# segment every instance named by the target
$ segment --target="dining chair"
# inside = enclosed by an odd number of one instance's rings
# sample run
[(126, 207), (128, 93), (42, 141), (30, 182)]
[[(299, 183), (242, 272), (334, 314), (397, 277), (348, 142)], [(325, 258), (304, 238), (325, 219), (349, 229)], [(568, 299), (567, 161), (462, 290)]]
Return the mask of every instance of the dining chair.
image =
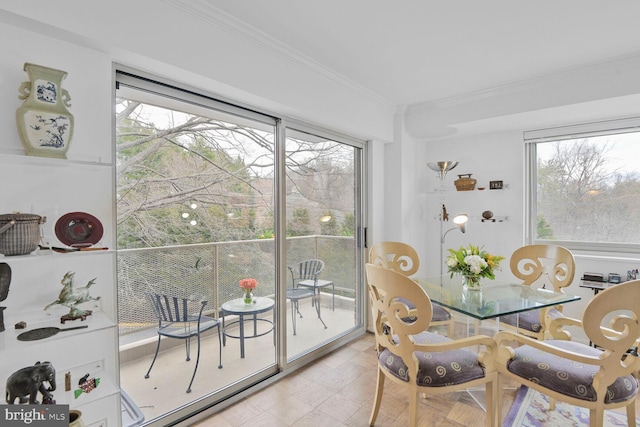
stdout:
[[(414, 275), (419, 269), (420, 261), (416, 250), (411, 246), (402, 242), (387, 241), (375, 243), (371, 248), (369, 254), (369, 262), (395, 271), (409, 277)], [(435, 327), (442, 326), (446, 326), (447, 336), (453, 339), (454, 335), (455, 320), (449, 310), (436, 303), (433, 303), (433, 311), (430, 326)]]
[[(584, 310), (581, 320), (565, 317), (556, 318), (549, 323), (550, 340), (539, 340), (511, 331), (500, 331), (494, 337), (498, 345), (498, 357), (496, 366), (500, 374), (499, 385), (506, 377), (550, 397), (550, 409), (554, 411), (556, 400), (590, 409), (590, 426), (602, 426), (604, 410), (625, 407), (629, 426), (636, 426), (635, 402), (638, 391), (638, 381), (634, 375), (640, 368), (640, 358), (636, 355), (640, 340), (640, 279), (613, 286), (593, 297)], [(596, 346), (592, 346), (571, 340), (571, 329), (580, 328)], [(501, 405), (498, 405), (498, 421), (502, 420)], [(503, 390), (499, 387), (499, 402)]]
[(303, 317), (299, 309), (299, 301), (307, 298), (311, 298), (312, 306), (315, 307), (317, 315), (326, 330), (327, 326), (321, 316), (320, 295), (320, 288), (324, 286), (333, 285), (333, 282), (325, 281), (318, 282), (317, 277), (324, 268), (324, 261), (313, 259), (300, 262), (293, 266), (288, 266), (292, 280), (292, 287), (286, 290), (286, 298), (290, 300), (291, 304), (291, 308), (293, 335), (297, 335), (296, 324), (296, 312), (301, 319)]
[[(305, 287), (311, 289), (318, 295), (317, 299), (320, 303), (320, 295), (321, 289), (330, 286), (332, 287), (332, 310), (335, 311), (335, 285), (333, 281), (320, 279), (318, 277), (323, 270), (325, 265), (323, 261), (318, 259), (310, 259), (300, 262), (293, 266), (288, 266), (294, 282), (294, 288), (297, 286)], [(313, 300), (312, 305), (316, 302)]]
[(158, 338), (155, 354), (145, 377), (149, 378), (158, 354), (162, 337), (185, 340), (186, 352), (186, 361), (190, 361), (190, 344), (192, 336), (197, 338), (197, 355), (193, 373), (186, 392), (189, 394), (198, 368), (200, 353), (201, 335), (210, 329), (217, 328), (219, 344), (219, 362), (218, 369), (222, 368), (221, 356), (222, 348), (220, 321), (216, 318), (203, 315), (207, 301), (183, 298), (155, 293), (146, 293), (153, 311), (158, 320), (158, 326), (157, 330)]
[[(538, 286), (558, 292), (563, 292), (564, 288), (572, 284), (575, 272), (575, 260), (571, 251), (561, 246), (546, 244), (535, 244), (521, 247), (515, 250), (510, 259), (510, 267), (512, 274), (522, 281), (522, 285), (533, 286)], [(519, 333), (542, 340), (547, 332), (547, 325), (551, 320), (563, 316), (561, 305), (548, 308), (528, 311), (520, 314), (500, 317), (500, 326), (505, 329), (515, 330)]]
[[(427, 331), (432, 317), (433, 307), (427, 294), (415, 281), (393, 270), (367, 263), (365, 268), (372, 305), (373, 323), (376, 341), (377, 361), (377, 384), (369, 425), (374, 426), (381, 404), (386, 378), (407, 391), (409, 403), (409, 426), (418, 426), (417, 402), (419, 393), (424, 395), (447, 393), (485, 384), (486, 398), (486, 426), (493, 426), (495, 420), (497, 401), (495, 358), (496, 344), (491, 337), (480, 335), (454, 340), (439, 334)], [(477, 354), (468, 348), (483, 349)], [(426, 419), (420, 421), (420, 426), (427, 423)]]

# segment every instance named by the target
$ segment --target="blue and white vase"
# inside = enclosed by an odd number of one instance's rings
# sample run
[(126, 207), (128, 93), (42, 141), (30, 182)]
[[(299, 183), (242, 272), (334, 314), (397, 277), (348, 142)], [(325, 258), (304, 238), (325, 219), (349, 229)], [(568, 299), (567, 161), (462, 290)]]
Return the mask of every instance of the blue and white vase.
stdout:
[(65, 159), (73, 134), (74, 118), (67, 108), (71, 106), (69, 93), (61, 87), (62, 80), (66, 77), (67, 72), (29, 63), (24, 63), (24, 70), (28, 73), (30, 80), (22, 83), (19, 89), (19, 99), (24, 100), (23, 105), (16, 110), (16, 117), (19, 134), (27, 155), (60, 158)]

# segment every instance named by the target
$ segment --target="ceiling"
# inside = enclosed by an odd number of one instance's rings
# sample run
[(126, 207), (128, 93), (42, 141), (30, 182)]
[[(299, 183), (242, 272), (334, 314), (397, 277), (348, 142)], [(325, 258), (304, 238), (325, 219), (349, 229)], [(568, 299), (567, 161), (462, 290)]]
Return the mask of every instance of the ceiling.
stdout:
[[(191, 54), (211, 47), (212, 40), (206, 36), (206, 25), (211, 25), (251, 44), (265, 54), (292, 59), (289, 63), (356, 90), (380, 110), (403, 114), (405, 132), (417, 138), (439, 138), (447, 135), (556, 126), (563, 124), (639, 115), (640, 95), (640, 24), (640, 1), (607, 2), (598, 0), (525, 1), (521, 0), (246, 0), (151, 0), (136, 2), (101, 2), (101, 9), (80, 0), (68, 0), (67, 9), (73, 8), (77, 19), (66, 22), (66, 9), (35, 8), (27, 2), (9, 2), (2, 8), (27, 16), (35, 15), (46, 22), (60, 22), (73, 33), (84, 34), (97, 40), (108, 37), (110, 43), (167, 63), (176, 63), (204, 76), (212, 65), (209, 58)], [(233, 86), (234, 82), (254, 78), (248, 70), (236, 80), (218, 71), (217, 77)], [(204, 20), (179, 22), (181, 11)], [(192, 49), (171, 50), (174, 45)], [(162, 9), (162, 4), (172, 6), (172, 10)]]
[(235, 17), (295, 52), (378, 95), (394, 105), (405, 105), (448, 98), (572, 69), (640, 52), (640, 2), (607, 2), (591, 0), (538, 1), (486, 0), (435, 1), (431, 0), (326, 0), (313, 2), (296, 0), (207, 0), (209, 4)]

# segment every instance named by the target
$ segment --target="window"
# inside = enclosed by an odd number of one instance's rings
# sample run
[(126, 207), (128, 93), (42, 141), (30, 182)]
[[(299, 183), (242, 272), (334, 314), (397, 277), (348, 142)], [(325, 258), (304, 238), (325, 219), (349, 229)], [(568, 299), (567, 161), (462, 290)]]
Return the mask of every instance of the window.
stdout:
[(539, 243), (554, 242), (574, 249), (622, 252), (637, 251), (640, 246), (640, 228), (638, 224), (640, 211), (640, 119), (625, 119), (591, 124), (526, 132), (528, 176), (528, 240)]

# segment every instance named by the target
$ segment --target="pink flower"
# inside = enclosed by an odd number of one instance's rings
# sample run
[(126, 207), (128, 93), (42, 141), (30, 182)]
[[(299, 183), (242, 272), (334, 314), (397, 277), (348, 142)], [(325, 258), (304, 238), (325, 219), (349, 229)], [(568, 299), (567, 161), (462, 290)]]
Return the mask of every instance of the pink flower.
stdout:
[(247, 290), (254, 289), (257, 287), (258, 283), (256, 279), (250, 278), (246, 278), (248, 279), (241, 279), (239, 282), (239, 286), (243, 289)]

